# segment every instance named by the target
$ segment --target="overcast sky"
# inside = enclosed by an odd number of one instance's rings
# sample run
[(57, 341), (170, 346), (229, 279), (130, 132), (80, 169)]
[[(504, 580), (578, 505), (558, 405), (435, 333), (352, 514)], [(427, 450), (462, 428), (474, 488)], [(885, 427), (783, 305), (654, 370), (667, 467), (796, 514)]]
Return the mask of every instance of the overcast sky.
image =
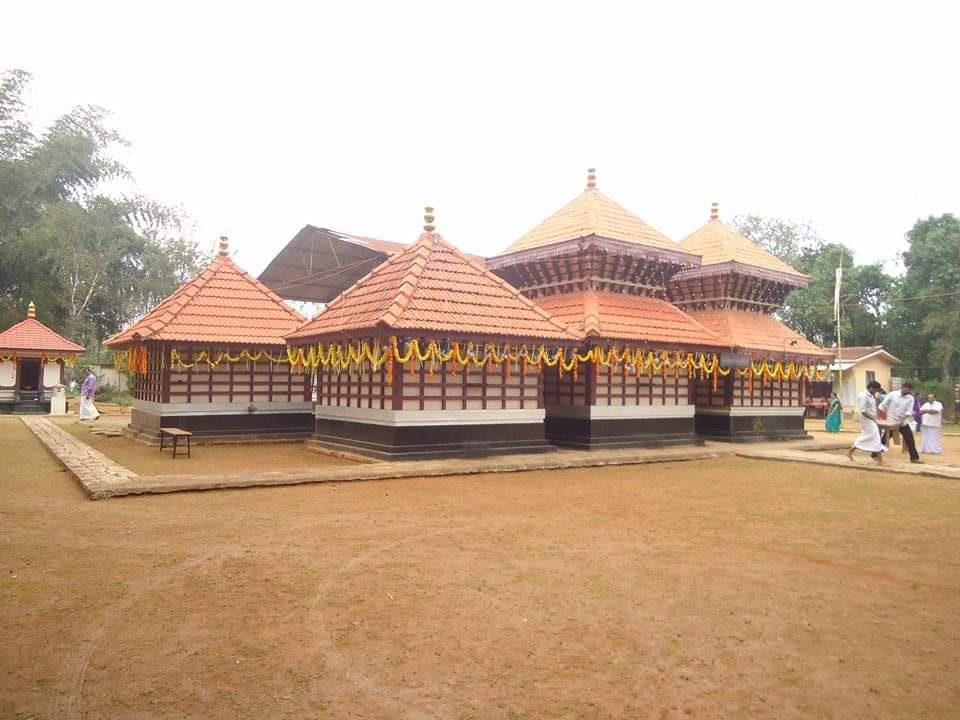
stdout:
[(710, 201), (718, 200), (723, 217), (751, 212), (812, 222), (826, 239), (852, 245), (859, 261), (892, 259), (904, 246), (903, 235), (918, 217), (960, 210), (957, 33), (960, 3), (749, 3), (463, 2), (211, 3), (152, 2), (25, 2), (4, 6), (0, 36), (0, 69), (20, 67), (35, 75), (29, 99), (33, 119), (43, 123), (75, 104), (94, 103), (113, 111), (112, 124), (133, 143), (119, 154), (135, 174), (137, 192), (188, 209), (206, 246), (225, 229), (241, 265), (256, 274), (305, 223), (406, 243), (418, 237), (425, 204), (436, 207), (438, 231), (469, 253), (494, 254), (574, 197), (584, 187), (586, 167), (597, 167), (599, 189), (678, 242), (708, 218)]

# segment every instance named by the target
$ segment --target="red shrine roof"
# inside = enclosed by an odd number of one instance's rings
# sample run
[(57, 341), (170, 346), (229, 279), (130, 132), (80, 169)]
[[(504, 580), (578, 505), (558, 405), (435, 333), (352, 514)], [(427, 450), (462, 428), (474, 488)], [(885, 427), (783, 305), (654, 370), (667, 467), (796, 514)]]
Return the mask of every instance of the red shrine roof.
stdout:
[[(791, 284), (806, 285), (809, 281), (809, 277), (797, 271), (787, 264), (729, 226), (720, 221), (717, 203), (712, 203), (710, 220), (681, 241), (680, 245), (683, 250), (702, 256), (702, 263), (700, 269), (687, 271), (683, 274), (702, 274), (715, 272), (719, 270), (738, 270), (750, 274), (750, 268), (758, 268), (763, 275), (772, 274), (778, 279)], [(736, 266), (749, 266), (742, 269)]]
[(588, 338), (641, 341), (665, 345), (727, 347), (727, 343), (674, 305), (658, 298), (592, 290), (559, 294), (537, 298), (535, 302), (557, 318), (567, 322), (573, 331)]
[(144, 340), (242, 345), (285, 345), (284, 336), (305, 320), (304, 316), (285, 303), (267, 287), (237, 266), (228, 256), (225, 239), (221, 243), (220, 254), (207, 268), (160, 303), (136, 323), (107, 340), (105, 344), (112, 348)]
[(0, 350), (53, 352), (60, 353), (79, 353), (84, 351), (84, 347), (65, 338), (35, 319), (35, 308), (32, 302), (28, 309), (28, 317), (0, 333)]
[(455, 248), (433, 231), (432, 216), (428, 214), (426, 230), (414, 244), (394, 255), (332, 301), (327, 308), (288, 337), (291, 341), (335, 335), (354, 334), (365, 331), (407, 331), (573, 341), (579, 340), (564, 324), (523, 296), (518, 291)]
[(819, 347), (797, 333), (769, 314), (732, 309), (689, 310), (689, 315), (724, 340), (724, 344), (744, 352), (759, 352), (773, 355), (804, 356), (813, 356), (825, 359), (832, 358), (832, 352)]

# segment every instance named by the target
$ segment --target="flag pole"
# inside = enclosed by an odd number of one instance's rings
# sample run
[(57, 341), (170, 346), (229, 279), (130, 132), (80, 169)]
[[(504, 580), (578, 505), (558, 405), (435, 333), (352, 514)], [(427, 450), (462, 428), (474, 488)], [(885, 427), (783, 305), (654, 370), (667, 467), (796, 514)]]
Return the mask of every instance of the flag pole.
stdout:
[(843, 395), (842, 341), (841, 334), (841, 289), (843, 270), (843, 264), (844, 246), (841, 244), (841, 249), (839, 265), (835, 273), (835, 284), (834, 311), (836, 327), (837, 341), (837, 363), (840, 394)]

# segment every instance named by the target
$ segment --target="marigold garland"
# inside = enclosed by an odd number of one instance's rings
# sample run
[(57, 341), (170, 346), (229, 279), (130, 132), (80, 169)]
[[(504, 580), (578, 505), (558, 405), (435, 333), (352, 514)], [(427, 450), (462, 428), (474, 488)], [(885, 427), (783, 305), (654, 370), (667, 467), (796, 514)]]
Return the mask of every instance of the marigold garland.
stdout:
[[(627, 347), (594, 347), (587, 350), (522, 344), (518, 346), (468, 342), (452, 342), (446, 350), (436, 341), (421, 342), (414, 338), (402, 344), (392, 335), (387, 342), (351, 341), (343, 343), (321, 343), (304, 347), (288, 347), (277, 356), (265, 350), (253, 351), (244, 349), (233, 355), (228, 351), (199, 350), (193, 353), (192, 362), (187, 362), (177, 348), (170, 350), (170, 366), (179, 369), (192, 369), (202, 365), (214, 369), (224, 362), (231, 363), (268, 361), (275, 364), (288, 364), (296, 372), (312, 372), (321, 367), (338, 372), (361, 369), (384, 370), (388, 385), (392, 383), (396, 363), (404, 367), (413, 360), (412, 372), (427, 364), (431, 376), (437, 367), (450, 363), (452, 374), (486, 367), (487, 372), (493, 372), (496, 366), (504, 366), (508, 377), (513, 371), (526, 373), (531, 365), (541, 372), (545, 368), (557, 367), (561, 376), (572, 372), (576, 378), (583, 363), (593, 363), (597, 374), (601, 369), (621, 367), (624, 375), (631, 370), (636, 377), (644, 374), (651, 380), (656, 374), (665, 379), (672, 368), (674, 377), (679, 377), (681, 372), (704, 381), (710, 378), (715, 391), (720, 379), (728, 376), (734, 370), (721, 366), (718, 354), (658, 351)], [(809, 363), (751, 359), (746, 368), (736, 370), (738, 376), (747, 376), (751, 389), (753, 380), (758, 377), (765, 383), (775, 380), (811, 380), (824, 378), (827, 372)], [(115, 366), (136, 374), (146, 374), (149, 362), (149, 352), (145, 346), (135, 346), (128, 351), (115, 353)]]

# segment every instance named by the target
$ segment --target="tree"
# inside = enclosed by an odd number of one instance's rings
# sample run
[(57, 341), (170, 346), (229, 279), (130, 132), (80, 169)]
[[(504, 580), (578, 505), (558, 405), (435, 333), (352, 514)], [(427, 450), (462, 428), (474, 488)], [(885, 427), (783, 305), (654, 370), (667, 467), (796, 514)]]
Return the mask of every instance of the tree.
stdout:
[(902, 254), (905, 273), (899, 286), (895, 317), (896, 325), (901, 331), (895, 342), (895, 348), (898, 355), (916, 370), (921, 379), (931, 380), (938, 377), (946, 385), (951, 385), (960, 359), (960, 258), (960, 220), (950, 213), (917, 221), (906, 237), (910, 248)]
[(840, 244), (824, 242), (812, 226), (775, 218), (748, 215), (733, 218), (731, 224), (739, 232), (810, 278), (808, 287), (794, 290), (786, 298), (778, 313), (786, 324), (812, 341), (825, 347), (837, 345), (837, 330), (834, 311), (835, 273), (843, 257), (844, 271), (841, 302), (843, 308), (840, 331), (843, 345), (865, 345), (880, 344), (883, 340), (894, 279), (884, 272), (881, 264), (856, 265), (853, 250)]
[(744, 216), (734, 216), (729, 224), (741, 234), (757, 243), (766, 250), (793, 267), (797, 267), (804, 253), (824, 245), (823, 241), (813, 226), (806, 223), (798, 223), (781, 219), (748, 214)]
[(13, 70), (0, 77), (0, 327), (22, 318), (26, 303), (36, 301), (40, 319), (80, 342), (95, 343), (116, 331), (175, 289), (187, 276), (195, 274), (207, 259), (188, 235), (183, 212), (142, 197), (109, 197), (101, 191), (105, 181), (130, 177), (127, 169), (111, 156), (111, 149), (126, 141), (106, 124), (108, 112), (95, 106), (78, 106), (58, 119), (38, 137), (26, 120), (22, 96), (31, 76), (22, 70)]

